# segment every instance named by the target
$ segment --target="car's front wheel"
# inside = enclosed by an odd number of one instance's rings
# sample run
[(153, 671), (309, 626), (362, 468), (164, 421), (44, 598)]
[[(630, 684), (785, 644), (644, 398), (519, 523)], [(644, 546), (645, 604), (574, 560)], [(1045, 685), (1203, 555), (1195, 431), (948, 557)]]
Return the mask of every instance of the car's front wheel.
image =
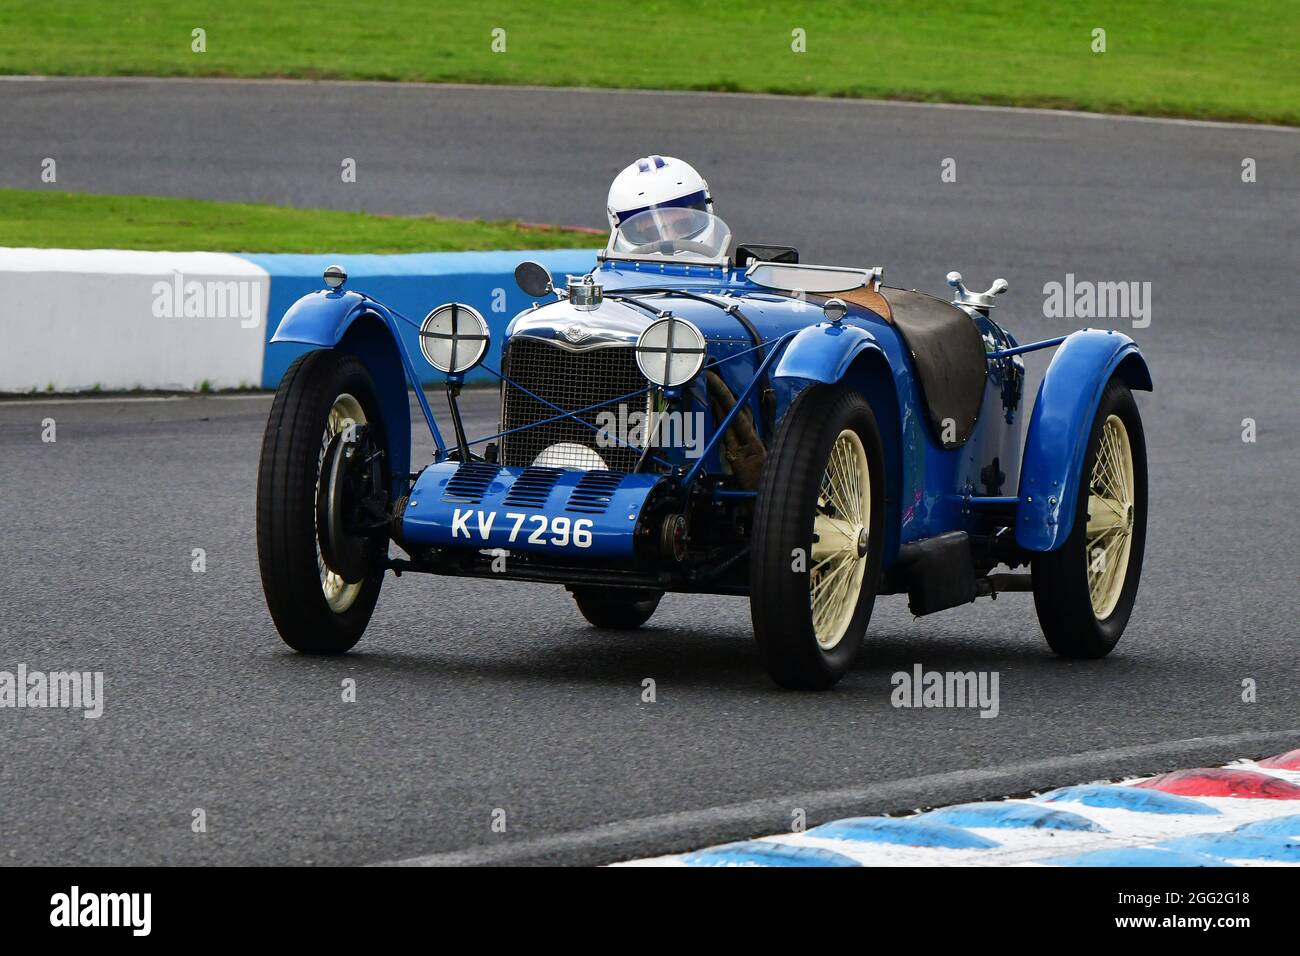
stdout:
[(769, 673), (779, 685), (797, 689), (828, 689), (850, 668), (870, 620), (883, 555), (884, 473), (882, 445), (874, 413), (860, 394), (842, 386), (814, 385), (801, 392), (785, 415), (763, 471), (755, 514), (751, 558), (751, 615), (755, 636)]
[(364, 365), (351, 354), (322, 349), (300, 357), (287, 369), (274, 399), (262, 446), (257, 493), (257, 539), (260, 570), (267, 605), (282, 640), (298, 652), (336, 655), (348, 651), (360, 638), (372, 614), (382, 584), (387, 535), (381, 524), (388, 484), (386, 432), (374, 383)]

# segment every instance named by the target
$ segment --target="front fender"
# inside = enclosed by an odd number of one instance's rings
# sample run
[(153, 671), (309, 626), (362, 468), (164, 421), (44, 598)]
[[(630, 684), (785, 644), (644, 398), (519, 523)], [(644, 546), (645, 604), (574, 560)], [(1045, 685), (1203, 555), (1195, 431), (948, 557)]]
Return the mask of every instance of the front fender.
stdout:
[(884, 353), (872, 332), (856, 326), (819, 323), (799, 331), (789, 343), (777, 364), (773, 377), (803, 379), (828, 384), (839, 382), (857, 357), (868, 350)]
[(1071, 533), (1083, 465), (1094, 416), (1104, 390), (1113, 375), (1117, 375), (1132, 389), (1152, 391), (1150, 371), (1135, 342), (1124, 333), (1089, 329), (1070, 334), (1059, 347), (1042, 380), (1026, 434), (1019, 489), (1015, 541), (1030, 551), (1050, 551), (1060, 546)]
[(366, 367), (375, 383), (387, 432), (390, 458), (391, 492), (394, 499), (406, 493), (409, 482), (411, 439), (411, 423), (407, 385), (420, 389), (420, 383), (414, 379), (409, 361), (403, 350), (392, 313), (380, 303), (356, 292), (318, 291), (301, 297), (287, 310), (271, 339), (271, 343), (296, 343), (322, 348), (337, 348), (357, 356)]
[(302, 296), (286, 311), (271, 339), (271, 343), (292, 342), (326, 348), (335, 347), (356, 319), (369, 310), (388, 318), (387, 311), (380, 304), (356, 292), (319, 290)]

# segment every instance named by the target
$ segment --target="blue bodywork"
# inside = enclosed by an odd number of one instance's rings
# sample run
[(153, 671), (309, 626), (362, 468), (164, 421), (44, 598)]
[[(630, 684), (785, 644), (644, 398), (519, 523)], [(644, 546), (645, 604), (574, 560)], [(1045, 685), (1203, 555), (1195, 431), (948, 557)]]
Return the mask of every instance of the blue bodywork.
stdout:
[[(1064, 338), (1043, 380), (1021, 448), (1023, 366), (1019, 355), (1057, 342), (1021, 346), (985, 314), (972, 317), (984, 340), (988, 363), (984, 396), (974, 431), (959, 447), (944, 448), (928, 422), (913, 358), (898, 328), (869, 308), (851, 303), (842, 323), (828, 323), (817, 305), (750, 283), (743, 271), (715, 265), (606, 261), (594, 271), (607, 292), (670, 289), (673, 314), (694, 324), (706, 336), (710, 365), (749, 412), (764, 443), (770, 444), (785, 412), (800, 391), (816, 383), (843, 383), (859, 391), (871, 405), (881, 431), (886, 473), (885, 568), (893, 564), (902, 545), (955, 530), (986, 534), (1012, 526), (1016, 542), (1028, 552), (1053, 550), (1069, 535), (1078, 481), (1093, 415), (1107, 382), (1116, 375), (1134, 389), (1151, 389), (1150, 373), (1133, 340), (1117, 332), (1085, 330)], [(517, 486), (527, 469), (494, 465), (486, 485), (460, 497), (447, 491), (461, 465), (451, 458), (421, 389), (415, 389), (438, 450), (435, 460), (410, 482), (410, 425), (406, 390), (420, 381), (423, 357), (405, 348), (399, 324), (412, 320), (357, 292), (321, 292), (304, 296), (290, 308), (271, 341), (349, 350), (370, 367), (379, 389), (391, 446), (394, 499), (410, 494), (400, 527), (402, 542), (442, 549), (529, 551), (571, 559), (635, 562), (634, 536), (648, 503), (667, 488), (681, 494), (743, 499), (754, 494), (725, 485), (714, 413), (699, 380), (680, 389), (680, 404), (705, 416), (709, 443), (698, 461), (665, 450), (661, 469), (627, 475), (598, 511), (573, 506), (586, 472), (562, 472), (542, 491)], [(761, 373), (771, 391), (766, 410), (755, 382)], [(575, 521), (585, 521), (582, 542), (574, 540)], [(749, 328), (728, 307), (742, 308)], [(472, 448), (499, 436), (471, 440)], [(517, 316), (506, 337), (529, 313)]]
[(1074, 522), (1073, 510), (1090, 433), (1090, 425), (1106, 385), (1115, 374), (1133, 390), (1152, 390), (1149, 368), (1132, 339), (1122, 333), (1089, 329), (1070, 334), (1060, 345), (1042, 380), (1027, 431), (1020, 484), (1016, 537), (1018, 544), (1032, 551), (1052, 551), (1068, 538)]
[(412, 492), (403, 520), (405, 538), (439, 547), (468, 547), (553, 554), (568, 553), (595, 559), (627, 559), (633, 556), (633, 533), (645, 500), (661, 478), (649, 473), (628, 475), (609, 493), (599, 485), (607, 473), (564, 470), (539, 482), (535, 476), (524, 476), (522, 468), (498, 468), (486, 484), (459, 490), (453, 482), (461, 466), (455, 462), (443, 462), (426, 468)]

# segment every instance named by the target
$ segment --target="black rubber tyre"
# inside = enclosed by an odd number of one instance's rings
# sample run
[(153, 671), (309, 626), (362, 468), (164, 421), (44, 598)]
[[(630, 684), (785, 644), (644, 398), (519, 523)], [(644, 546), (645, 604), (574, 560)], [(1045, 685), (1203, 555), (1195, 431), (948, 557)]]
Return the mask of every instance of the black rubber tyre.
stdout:
[[(355, 356), (332, 350), (318, 350), (299, 357), (286, 371), (275, 396), (262, 445), (257, 492), (257, 544), (262, 583), (269, 611), (284, 642), (302, 653), (331, 655), (345, 653), (357, 643), (369, 622), (383, 582), (382, 556), (387, 546), (386, 538), (375, 538), (373, 569), (362, 576), (360, 589), (345, 609), (333, 609), (324, 593), (318, 547), (316, 490), (328, 417), (337, 397), (351, 394), (361, 406), (371, 435), (380, 450), (388, 449), (378, 396), (369, 372)], [(388, 454), (381, 456), (386, 484)]]
[(647, 622), (654, 613), (664, 593), (657, 591), (604, 587), (583, 587), (570, 589), (580, 612), (589, 623), (600, 628), (629, 630), (638, 628)]
[[(847, 672), (860, 646), (872, 613), (883, 554), (885, 472), (881, 440), (873, 411), (862, 396), (844, 386), (812, 385), (799, 394), (785, 415), (764, 466), (755, 513), (750, 565), (751, 613), (754, 633), (767, 670), (776, 683), (786, 688), (817, 690), (830, 688)], [(839, 642), (827, 650), (817, 642), (810, 592), (814, 520), (830, 453), (840, 433), (848, 429), (857, 434), (865, 454), (870, 482), (870, 515), (865, 544), (866, 565), (855, 607)]]
[[(1070, 535), (1058, 549), (1035, 555), (1031, 563), (1034, 603), (1042, 630), (1052, 651), (1063, 657), (1085, 659), (1103, 657), (1114, 648), (1126, 628), (1137, 594), (1144, 552), (1148, 496), (1146, 447), (1141, 419), (1130, 389), (1121, 381), (1113, 377), (1104, 391), (1092, 424)], [(1112, 415), (1118, 416), (1127, 431), (1133, 468), (1133, 506), (1132, 531), (1124, 582), (1114, 609), (1101, 620), (1095, 614), (1089, 590), (1087, 541), (1088, 503), (1092, 475), (1105, 422)]]

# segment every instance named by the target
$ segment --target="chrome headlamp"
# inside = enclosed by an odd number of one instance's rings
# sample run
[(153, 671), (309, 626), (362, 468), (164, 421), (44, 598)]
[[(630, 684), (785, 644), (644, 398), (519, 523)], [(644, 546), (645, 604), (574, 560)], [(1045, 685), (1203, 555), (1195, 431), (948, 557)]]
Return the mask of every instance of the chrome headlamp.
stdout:
[(420, 348), (425, 359), (435, 368), (447, 374), (462, 374), (474, 368), (486, 354), (490, 339), (488, 324), (481, 314), (471, 306), (458, 303), (449, 303), (433, 309), (425, 318), (419, 330)]
[(703, 334), (693, 323), (668, 313), (647, 327), (639, 336), (635, 349), (637, 363), (643, 375), (654, 384), (667, 388), (677, 387), (694, 379), (703, 366), (706, 356), (706, 342)]

